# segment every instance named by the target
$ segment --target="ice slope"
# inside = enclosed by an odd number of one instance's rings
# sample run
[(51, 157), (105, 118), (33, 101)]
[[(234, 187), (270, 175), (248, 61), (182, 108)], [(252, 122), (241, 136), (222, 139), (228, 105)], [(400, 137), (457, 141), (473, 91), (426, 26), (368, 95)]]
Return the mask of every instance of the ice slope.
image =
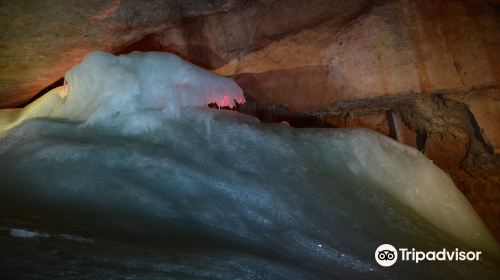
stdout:
[[(495, 259), (498, 254), (498, 245), (450, 178), (419, 152), (371, 131), (360, 129), (294, 129), (282, 124), (264, 125), (251, 117), (232, 112), (207, 109), (206, 104), (230, 99), (243, 100), (242, 92), (234, 82), (194, 66), (171, 54), (157, 53), (135, 53), (119, 56), (99, 52), (90, 54), (66, 75), (66, 87), (56, 89), (23, 110), (0, 112), (0, 200), (49, 209), (62, 224), (74, 226), (74, 233), (97, 241), (115, 239), (113, 233), (154, 244), (155, 248), (175, 248), (177, 254), (195, 254), (196, 258), (233, 256), (242, 271), (257, 271), (256, 265), (264, 270), (263, 277), (278, 266), (301, 278), (330, 277), (416, 277), (440, 275), (463, 278), (491, 277), (498, 273), (488, 256)], [(374, 249), (383, 242), (398, 246), (423, 249), (460, 248), (484, 251), (486, 262), (465, 265), (460, 263), (429, 264), (425, 267), (403, 265), (383, 272), (373, 260)], [(193, 265), (191, 271), (213, 272), (213, 266)], [(252, 259), (252, 263), (245, 263), (239, 259)], [(205, 252), (197, 255), (193, 248)]]

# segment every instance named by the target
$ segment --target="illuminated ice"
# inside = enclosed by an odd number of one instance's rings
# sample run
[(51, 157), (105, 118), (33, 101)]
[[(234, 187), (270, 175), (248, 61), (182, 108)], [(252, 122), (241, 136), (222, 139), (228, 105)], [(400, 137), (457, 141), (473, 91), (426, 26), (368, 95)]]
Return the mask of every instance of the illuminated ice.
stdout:
[[(382, 278), (381, 270), (372, 257), (379, 244), (390, 243), (396, 246), (425, 249), (460, 248), (483, 250), (485, 256), (498, 254), (498, 245), (466, 200), (447, 175), (417, 151), (371, 131), (360, 129), (294, 129), (285, 124), (265, 125), (251, 117), (228, 111), (213, 110), (205, 107), (210, 102), (243, 101), (242, 91), (232, 80), (218, 76), (188, 63), (173, 55), (160, 53), (135, 53), (119, 56), (98, 52), (89, 55), (66, 75), (67, 86), (56, 89), (23, 110), (0, 112), (0, 199), (49, 208), (58, 213), (57, 219), (78, 228), (96, 244), (110, 237), (101, 231), (134, 235), (133, 240), (158, 240), (158, 248), (168, 248), (197, 260), (189, 271), (206, 271), (207, 275), (225, 267), (209, 265), (208, 254), (199, 254), (197, 250), (212, 248), (210, 256), (224, 263), (233, 257), (234, 265), (255, 276), (278, 275), (301, 279), (328, 278)], [(436, 276), (480, 278), (477, 267), (448, 263), (422, 269), (417, 266), (399, 266), (383, 271), (388, 278)], [(496, 274), (489, 262), (476, 264), (485, 278)], [(227, 271), (213, 278), (238, 278)], [(189, 244), (179, 249), (172, 244)], [(183, 256), (171, 262), (187, 259)]]
[(84, 121), (90, 124), (96, 122), (104, 123), (111, 122), (119, 116), (135, 115), (131, 122), (146, 121), (150, 125), (156, 122), (144, 116), (151, 112), (158, 112), (173, 117), (183, 108), (205, 106), (210, 103), (216, 103), (226, 106), (234, 106), (236, 101), (240, 103), (244, 102), (243, 92), (232, 79), (225, 78), (186, 62), (174, 54), (154, 52), (143, 53), (135, 52), (127, 55), (115, 56), (108, 53), (97, 51), (86, 56), (83, 61), (68, 72), (65, 76), (65, 86), (56, 88), (26, 107), (23, 112), (11, 110), (0, 115), (0, 125), (7, 125), (12, 126), (31, 118), (44, 117), (74, 121)]

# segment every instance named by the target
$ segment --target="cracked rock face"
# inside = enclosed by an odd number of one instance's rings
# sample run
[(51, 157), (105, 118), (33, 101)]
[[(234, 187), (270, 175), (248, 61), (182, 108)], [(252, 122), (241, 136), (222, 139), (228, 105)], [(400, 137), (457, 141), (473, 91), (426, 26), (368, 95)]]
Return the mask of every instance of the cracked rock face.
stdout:
[(8, 108), (26, 104), (40, 91), (60, 78), (90, 50), (103, 50), (119, 53), (134, 51), (164, 51), (173, 52), (194, 63), (235, 79), (244, 90), (249, 104), (243, 110), (267, 121), (286, 121), (296, 126), (365, 127), (373, 129), (419, 149), (450, 175), (494, 233), (500, 240), (500, 179), (499, 175), (500, 165), (500, 3), (496, 1), (477, 1), (461, 0), (437, 1), (398, 0), (394, 1), (344, 0), (327, 1), (323, 0), (261, 0), (257, 1), (229, 0), (204, 1), (200, 0), (166, 0), (134, 1), (130, 0), (48, 1), (8, 0), (0, 4), (1, 37), (0, 50), (0, 108)]
[[(368, 98), (414, 92), (421, 93), (465, 91), (469, 89), (497, 85), (500, 80), (500, 53), (496, 50), (500, 49), (500, 24), (499, 13), (489, 5), (472, 5), (462, 1), (388, 1), (383, 4), (370, 7), (339, 29), (330, 21), (274, 42), (259, 50), (240, 58), (236, 63), (237, 67), (230, 65), (218, 69), (219, 73), (244, 74), (252, 73), (257, 81), (262, 81), (267, 95), (256, 94), (255, 98), (267, 102), (274, 99), (294, 110), (307, 110), (324, 106), (340, 100)], [(282, 95), (282, 84), (294, 84), (294, 91), (307, 91), (311, 89), (308, 81), (302, 81), (297, 73), (310, 71), (312, 67), (316, 68), (316, 84), (323, 84), (326, 90), (316, 90), (310, 93), (306, 103), (292, 95)], [(268, 81), (268, 77), (275, 75), (276, 71), (281, 71), (284, 80), (271, 79), (275, 82)]]

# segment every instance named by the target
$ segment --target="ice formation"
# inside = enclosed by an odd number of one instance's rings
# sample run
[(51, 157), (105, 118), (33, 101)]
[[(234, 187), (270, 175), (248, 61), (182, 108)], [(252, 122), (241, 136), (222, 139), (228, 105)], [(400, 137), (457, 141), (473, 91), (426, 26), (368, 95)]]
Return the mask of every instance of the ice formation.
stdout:
[[(382, 272), (373, 259), (374, 249), (384, 242), (412, 248), (473, 248), (496, 258), (499, 246), (448, 176), (417, 151), (376, 133), (361, 129), (344, 130), (294, 129), (282, 124), (264, 125), (251, 117), (232, 112), (206, 109), (206, 103), (243, 101), (242, 91), (232, 80), (220, 77), (190, 64), (171, 54), (157, 53), (135, 53), (119, 56), (98, 52), (89, 55), (66, 75), (67, 86), (56, 89), (23, 110), (0, 111), (0, 200), (51, 209), (64, 224), (73, 224), (77, 234), (91, 238), (102, 249), (110, 234), (133, 235), (132, 240), (158, 240), (154, 248), (169, 248), (169, 254), (182, 256), (166, 263), (161, 269), (197, 276), (232, 279), (253, 273), (251, 278), (279, 276), (306, 279), (340, 277), (375, 278), (416, 277), (440, 275), (476, 278), (481, 275), (487, 278), (496, 273), (490, 262), (467, 265), (452, 263), (425, 267), (398, 266)], [(114, 255), (110, 254), (107, 260), (115, 265)], [(152, 270), (159, 269), (155, 261), (151, 261)]]
[(10, 231), (10, 235), (14, 237), (27, 238), (48, 238), (51, 236), (45, 233), (41, 233), (36, 231), (30, 231), (23, 229), (11, 229)]
[(90, 124), (97, 122), (103, 123), (110, 122), (120, 116), (134, 115), (133, 123), (142, 115), (155, 111), (173, 117), (183, 108), (205, 106), (210, 103), (217, 103), (224, 106), (234, 106), (235, 102), (244, 103), (244, 98), (241, 90), (232, 80), (222, 77), (186, 62), (174, 54), (151, 52), (146, 53), (136, 52), (127, 55), (117, 56), (107, 53), (98, 51), (88, 54), (81, 63), (69, 71), (65, 76), (65, 86), (56, 88), (22, 110), (9, 110), (0, 115), (0, 125), (8, 126), (4, 130), (23, 122), (28, 119), (41, 117), (74, 121), (84, 121)]

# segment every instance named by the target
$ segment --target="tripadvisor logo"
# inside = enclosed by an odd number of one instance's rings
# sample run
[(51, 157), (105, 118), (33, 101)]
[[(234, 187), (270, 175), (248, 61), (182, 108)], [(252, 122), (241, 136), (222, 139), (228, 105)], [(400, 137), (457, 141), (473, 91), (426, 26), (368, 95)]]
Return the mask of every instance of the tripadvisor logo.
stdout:
[(397, 261), (398, 257), (398, 253), (396, 249), (396, 248), (389, 244), (382, 244), (376, 249), (375, 254), (375, 259), (379, 265), (386, 267), (391, 266)]
[(479, 261), (480, 259), (481, 251), (462, 251), (457, 248), (451, 251), (444, 249), (437, 251), (419, 251), (413, 248), (411, 250), (406, 248), (399, 248), (399, 250), (390, 244), (382, 244), (375, 250), (375, 259), (379, 265), (386, 267), (394, 265), (397, 261), (399, 256), (400, 261), (411, 261), (417, 263), (424, 261)]

